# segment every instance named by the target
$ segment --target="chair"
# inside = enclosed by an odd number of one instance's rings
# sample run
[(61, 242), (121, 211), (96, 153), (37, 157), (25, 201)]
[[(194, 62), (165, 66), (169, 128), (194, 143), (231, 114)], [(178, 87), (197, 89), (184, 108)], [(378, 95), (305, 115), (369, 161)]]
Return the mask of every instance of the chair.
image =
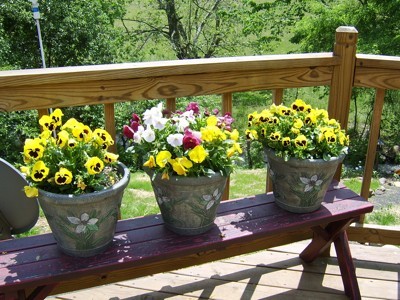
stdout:
[(38, 219), (39, 213), (39, 207), (37, 199), (27, 198), (24, 191), (24, 186), (28, 185), (22, 173), (4, 159), (0, 158), (0, 240), (11, 238), (13, 234), (19, 234), (27, 231), (35, 225)]

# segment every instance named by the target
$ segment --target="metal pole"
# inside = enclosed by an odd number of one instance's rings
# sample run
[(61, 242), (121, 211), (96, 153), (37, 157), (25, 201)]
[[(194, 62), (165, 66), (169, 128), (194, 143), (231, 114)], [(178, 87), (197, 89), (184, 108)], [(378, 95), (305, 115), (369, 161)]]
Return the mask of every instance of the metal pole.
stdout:
[(42, 68), (46, 68), (46, 65), (44, 53), (42, 39), (41, 34), (40, 23), (39, 19), (36, 19), (37, 32), (38, 32), (39, 45), (41, 54), (42, 64)]
[(46, 68), (46, 64), (45, 59), (43, 46), (41, 34), (40, 23), (39, 18), (40, 20), (40, 14), (38, 0), (29, 0), (32, 4), (32, 8), (33, 18), (34, 18), (36, 23), (38, 36), (40, 52), (41, 53), (42, 65), (43, 68)]

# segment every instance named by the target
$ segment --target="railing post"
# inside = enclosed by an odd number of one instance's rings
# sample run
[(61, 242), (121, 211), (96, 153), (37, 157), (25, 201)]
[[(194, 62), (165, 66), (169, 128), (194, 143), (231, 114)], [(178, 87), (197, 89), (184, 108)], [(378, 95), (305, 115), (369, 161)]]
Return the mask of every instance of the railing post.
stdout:
[[(354, 27), (348, 27), (342, 26), (337, 28), (336, 33), (333, 55), (340, 58), (340, 64), (334, 67), (331, 84), (328, 108), (329, 116), (337, 120), (341, 124), (342, 128), (347, 128), (353, 84), (354, 80), (356, 57), (356, 47), (358, 32)], [(334, 179), (340, 180), (341, 166), (339, 166)]]

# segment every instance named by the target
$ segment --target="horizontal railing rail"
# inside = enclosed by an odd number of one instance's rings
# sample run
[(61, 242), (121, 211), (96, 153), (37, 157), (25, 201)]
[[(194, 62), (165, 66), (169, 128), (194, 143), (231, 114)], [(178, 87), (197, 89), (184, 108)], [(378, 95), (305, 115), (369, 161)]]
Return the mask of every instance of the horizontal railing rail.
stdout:
[[(319, 53), (257, 56), (167, 61), (72, 67), (26, 70), (4, 71), (0, 72), (0, 112), (36, 109), (42, 114), (49, 108), (104, 104), (106, 129), (115, 137), (114, 103), (150, 99), (166, 99), (167, 107), (174, 110), (176, 98), (190, 96), (213, 95), (221, 95), (222, 107), (223, 112), (232, 112), (232, 95), (237, 92), (268, 90), (273, 90), (273, 102), (281, 103), (285, 89), (318, 86), (330, 86), (328, 109), (331, 117), (338, 119), (341, 124), (347, 126), (348, 120), (352, 87), (363, 87), (376, 89), (376, 98), (370, 131), (369, 144), (361, 195), (367, 199), (371, 180), (385, 92), (388, 89), (400, 89), (400, 57), (356, 54), (357, 31), (350, 27), (338, 27), (334, 51), (329, 53)], [(358, 226), (356, 234), (350, 235), (356, 240), (365, 241), (372, 232), (369, 226), (363, 237)], [(393, 242), (393, 235), (400, 236), (400, 231), (394, 231), (388, 244)], [(375, 235), (373, 241), (380, 240), (385, 243), (384, 235), (378, 239)], [(336, 177), (340, 177), (339, 169)]]

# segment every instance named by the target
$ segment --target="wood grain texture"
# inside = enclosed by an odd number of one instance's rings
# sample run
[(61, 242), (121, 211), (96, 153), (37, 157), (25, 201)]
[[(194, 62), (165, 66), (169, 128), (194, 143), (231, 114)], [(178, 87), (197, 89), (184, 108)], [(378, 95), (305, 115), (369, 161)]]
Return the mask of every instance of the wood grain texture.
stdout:
[(271, 55), (199, 59), (191, 60), (179, 60), (148, 62), (130, 63), (103, 65), (85, 66), (22, 70), (4, 71), (0, 71), (0, 87), (6, 87), (31, 86), (51, 84), (56, 85), (65, 83), (116, 80), (185, 75), (201, 74), (208, 73), (208, 74), (226, 72), (241, 72), (250, 70), (283, 69), (318, 67), (326, 67), (339, 64), (339, 60), (330, 53), (311, 53), (307, 54)]
[(29, 85), (13, 87), (11, 94), (9, 87), (0, 88), (0, 111), (7, 111), (48, 108), (53, 107), (65, 107), (83, 105), (91, 105), (149, 99), (159, 99), (216, 94), (222, 94), (234, 92), (280, 88), (329, 85), (332, 71), (332, 67), (306, 67), (304, 68), (293, 68), (289, 70), (276, 69), (272, 70), (253, 70), (238, 72), (222, 72), (210, 74), (176, 75), (171, 76), (125, 79), (102, 81), (77, 82), (54, 84), (45, 84), (34, 87)]

